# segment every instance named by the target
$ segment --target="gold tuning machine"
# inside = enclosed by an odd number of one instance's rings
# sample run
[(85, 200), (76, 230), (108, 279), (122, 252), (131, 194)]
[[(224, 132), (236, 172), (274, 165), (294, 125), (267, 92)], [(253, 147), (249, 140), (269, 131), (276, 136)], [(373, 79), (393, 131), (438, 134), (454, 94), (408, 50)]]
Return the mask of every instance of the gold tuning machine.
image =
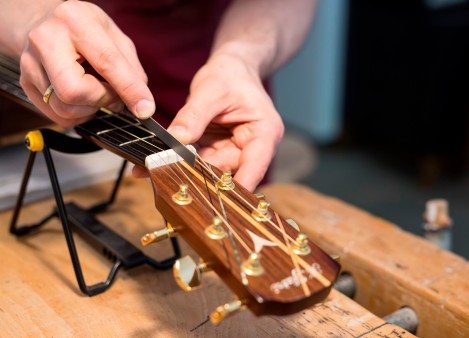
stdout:
[(227, 170), (228, 171), (224, 171), (220, 179), (217, 183), (217, 187), (222, 190), (233, 190), (235, 187), (235, 185), (232, 178), (232, 174), (231, 171)]
[(269, 209), (270, 203), (269, 203), (263, 199), (261, 199), (258, 205), (257, 209), (254, 210), (251, 215), (256, 220), (260, 222), (268, 222), (271, 218), (271, 214), (270, 216)]
[(183, 205), (187, 205), (191, 203), (192, 199), (191, 194), (190, 196), (188, 192), (188, 188), (187, 184), (181, 184), (179, 188), (179, 191), (174, 194), (173, 193), (172, 199), (176, 204)]
[(201, 260), (198, 265), (189, 255), (179, 259), (174, 263), (173, 270), (174, 277), (179, 286), (185, 291), (190, 291), (201, 284), (201, 274), (211, 270), (207, 264)]
[(213, 223), (205, 229), (205, 231), (206, 235), (212, 239), (216, 240), (220, 240), (226, 237), (227, 236), (227, 232), (225, 231), (221, 225), (223, 221), (219, 217), (215, 217)]
[(261, 275), (264, 273), (264, 269), (260, 261), (260, 254), (258, 253), (252, 253), (246, 261), (242, 263), (241, 268), (243, 272), (250, 276), (256, 277)]
[(176, 231), (168, 222), (166, 227), (155, 231), (151, 233), (148, 233), (141, 237), (141, 243), (144, 247), (145, 246), (152, 243), (159, 242), (165, 239), (176, 236)]
[(214, 324), (218, 324), (223, 320), (228, 317), (246, 308), (245, 304), (241, 301), (240, 300), (236, 300), (229, 303), (227, 303), (216, 308), (214, 312), (211, 313), (210, 318), (211, 322)]
[(308, 238), (307, 234), (303, 233), (299, 233), (298, 237), (297, 237), (295, 242), (292, 244), (293, 252), (298, 255), (305, 256), (303, 255), (308, 255), (311, 251), (311, 249), (308, 243)]

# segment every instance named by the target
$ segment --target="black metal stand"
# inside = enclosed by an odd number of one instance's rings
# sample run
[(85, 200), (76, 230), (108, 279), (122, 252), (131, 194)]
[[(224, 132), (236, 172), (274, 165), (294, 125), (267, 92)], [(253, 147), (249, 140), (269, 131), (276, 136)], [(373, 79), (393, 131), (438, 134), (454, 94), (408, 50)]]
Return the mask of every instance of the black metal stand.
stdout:
[[(103, 292), (108, 289), (115, 279), (118, 271), (121, 267), (130, 268), (146, 263), (158, 269), (166, 269), (171, 267), (180, 255), (180, 249), (176, 238), (170, 238), (174, 255), (160, 262), (149, 257), (144, 254), (132, 244), (96, 219), (94, 215), (105, 210), (114, 202), (124, 174), (127, 162), (124, 160), (108, 200), (85, 210), (72, 203), (64, 203), (50, 149), (70, 154), (87, 153), (102, 149), (96, 145), (84, 139), (71, 137), (48, 129), (39, 129), (44, 143), (42, 150), (46, 163), (56, 203), (56, 208), (37, 223), (17, 226), (18, 217), (22, 208), (25, 194), (36, 156), (36, 151), (31, 150), (24, 174), (10, 226), (10, 232), (16, 236), (23, 236), (41, 227), (54, 217), (59, 217), (61, 222), (76, 277), (80, 290), (88, 296), (92, 296)], [(72, 228), (88, 242), (94, 246), (114, 262), (106, 280), (92, 285), (86, 285), (73, 237)]]

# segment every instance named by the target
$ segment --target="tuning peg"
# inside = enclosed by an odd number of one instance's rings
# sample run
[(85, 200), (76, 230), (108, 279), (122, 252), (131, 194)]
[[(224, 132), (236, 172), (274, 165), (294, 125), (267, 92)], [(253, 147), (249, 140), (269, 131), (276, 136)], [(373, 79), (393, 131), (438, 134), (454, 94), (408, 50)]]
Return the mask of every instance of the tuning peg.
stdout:
[(291, 219), (286, 219), (286, 222), (292, 227), (299, 232), (300, 230), (299, 226), (298, 225), (295, 220), (294, 220), (290, 218)]
[(260, 222), (266, 222), (270, 220), (271, 216), (268, 209), (270, 205), (271, 204), (266, 201), (262, 199), (261, 199), (258, 205), (257, 209), (254, 210), (251, 215), (255, 219)]
[(181, 288), (186, 291), (190, 291), (201, 284), (201, 274), (211, 270), (207, 264), (201, 260), (199, 264), (196, 264), (193, 259), (189, 256), (185, 256), (185, 257), (178, 259), (175, 263), (173, 267), (173, 273), (176, 281)]
[(226, 237), (227, 236), (227, 232), (223, 229), (221, 225), (223, 220), (218, 217), (215, 217), (212, 225), (208, 226), (205, 230), (206, 235), (212, 239), (216, 240), (220, 240)]
[(292, 244), (293, 250), (295, 254), (305, 256), (303, 255), (308, 255), (311, 251), (311, 249), (308, 243), (308, 238), (307, 234), (303, 233), (300, 233), (296, 239), (296, 241)]
[(243, 263), (241, 267), (243, 272), (250, 276), (259, 276), (263, 274), (264, 273), (264, 269), (260, 261), (260, 254), (258, 253), (252, 253), (247, 260)]
[(340, 264), (340, 256), (337, 254), (330, 254), (330, 256), (336, 263)]
[(221, 180), (217, 182), (217, 187), (222, 190), (233, 190), (235, 187), (235, 185), (232, 179), (232, 175), (231, 171), (227, 170), (228, 171), (224, 171), (220, 179)]
[(183, 205), (187, 205), (191, 203), (192, 202), (192, 198), (189, 194), (187, 190), (188, 190), (188, 188), (187, 184), (181, 184), (179, 188), (179, 191), (174, 194), (173, 193), (172, 199), (176, 204)]
[(152, 243), (159, 242), (163, 240), (171, 237), (175, 237), (177, 235), (176, 231), (168, 222), (166, 227), (155, 231), (151, 233), (148, 233), (141, 237), (141, 244), (145, 246)]
[(230, 302), (216, 308), (214, 312), (211, 313), (210, 318), (210, 319), (213, 324), (217, 324), (219, 323), (226, 318), (246, 308), (245, 304), (241, 301), (240, 300), (236, 300), (231, 302)]

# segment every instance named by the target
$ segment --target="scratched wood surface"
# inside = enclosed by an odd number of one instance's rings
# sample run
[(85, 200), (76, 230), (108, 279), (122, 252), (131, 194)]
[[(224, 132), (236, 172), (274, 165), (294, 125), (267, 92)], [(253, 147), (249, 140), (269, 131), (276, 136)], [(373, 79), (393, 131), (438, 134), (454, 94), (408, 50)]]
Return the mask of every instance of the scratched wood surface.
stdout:
[[(357, 282), (358, 287), (354, 300), (380, 316), (384, 316), (404, 306), (410, 306), (416, 311), (420, 322), (416, 335), (420, 337), (469, 337), (469, 264), (467, 260), (436, 247), (423, 239), (402, 230), (397, 226), (344, 203), (334, 198), (327, 197), (303, 186), (275, 184), (262, 189), (274, 208), (285, 217), (293, 217), (304, 231), (326, 251), (340, 255), (343, 271), (351, 271)], [(283, 196), (292, 196), (288, 200)]]
[[(190, 293), (184, 293), (174, 282), (171, 271), (158, 271), (146, 266), (120, 271), (117, 279), (112, 287), (104, 293), (91, 298), (83, 295), (78, 290), (61, 228), (55, 220), (33, 235), (18, 239), (8, 233), (8, 226), (12, 211), (0, 212), (0, 337), (123, 337), (256, 337), (414, 337), (407, 332), (387, 323), (336, 291), (332, 291), (326, 301), (300, 313), (286, 317), (255, 317), (249, 312), (240, 313), (215, 326), (207, 321), (208, 314), (219, 305), (232, 300), (232, 294), (217, 277), (210, 273), (205, 274), (203, 287)], [(153, 207), (153, 195), (149, 181), (126, 178), (116, 204), (101, 219), (138, 246), (140, 235), (162, 225), (162, 220)], [(86, 280), (89, 284), (104, 280), (110, 266), (109, 262), (77, 237), (78, 249)], [(107, 196), (109, 183), (74, 192), (66, 197), (84, 206), (90, 205)], [(22, 223), (36, 220), (49, 211), (53, 204), (50, 199), (27, 206), (21, 216)], [(160, 243), (144, 250), (154, 258), (161, 259), (169, 253), (168, 243)], [(184, 255), (194, 253), (185, 243), (181, 243)]]

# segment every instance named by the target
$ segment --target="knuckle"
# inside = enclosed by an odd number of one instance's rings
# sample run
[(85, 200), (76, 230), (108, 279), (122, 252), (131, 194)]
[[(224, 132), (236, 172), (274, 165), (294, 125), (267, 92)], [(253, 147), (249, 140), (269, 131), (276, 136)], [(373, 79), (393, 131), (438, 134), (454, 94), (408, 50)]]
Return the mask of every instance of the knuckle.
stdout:
[(106, 74), (116, 69), (117, 62), (117, 57), (116, 52), (108, 50), (104, 50), (99, 53), (97, 58), (95, 67), (97, 68), (96, 70), (101, 74)]
[(58, 6), (54, 9), (54, 10), (52, 14), (53, 17), (59, 20), (63, 20), (69, 22), (69, 21), (73, 21), (77, 19), (77, 10), (80, 10), (81, 5), (80, 2), (76, 1), (67, 1)]

